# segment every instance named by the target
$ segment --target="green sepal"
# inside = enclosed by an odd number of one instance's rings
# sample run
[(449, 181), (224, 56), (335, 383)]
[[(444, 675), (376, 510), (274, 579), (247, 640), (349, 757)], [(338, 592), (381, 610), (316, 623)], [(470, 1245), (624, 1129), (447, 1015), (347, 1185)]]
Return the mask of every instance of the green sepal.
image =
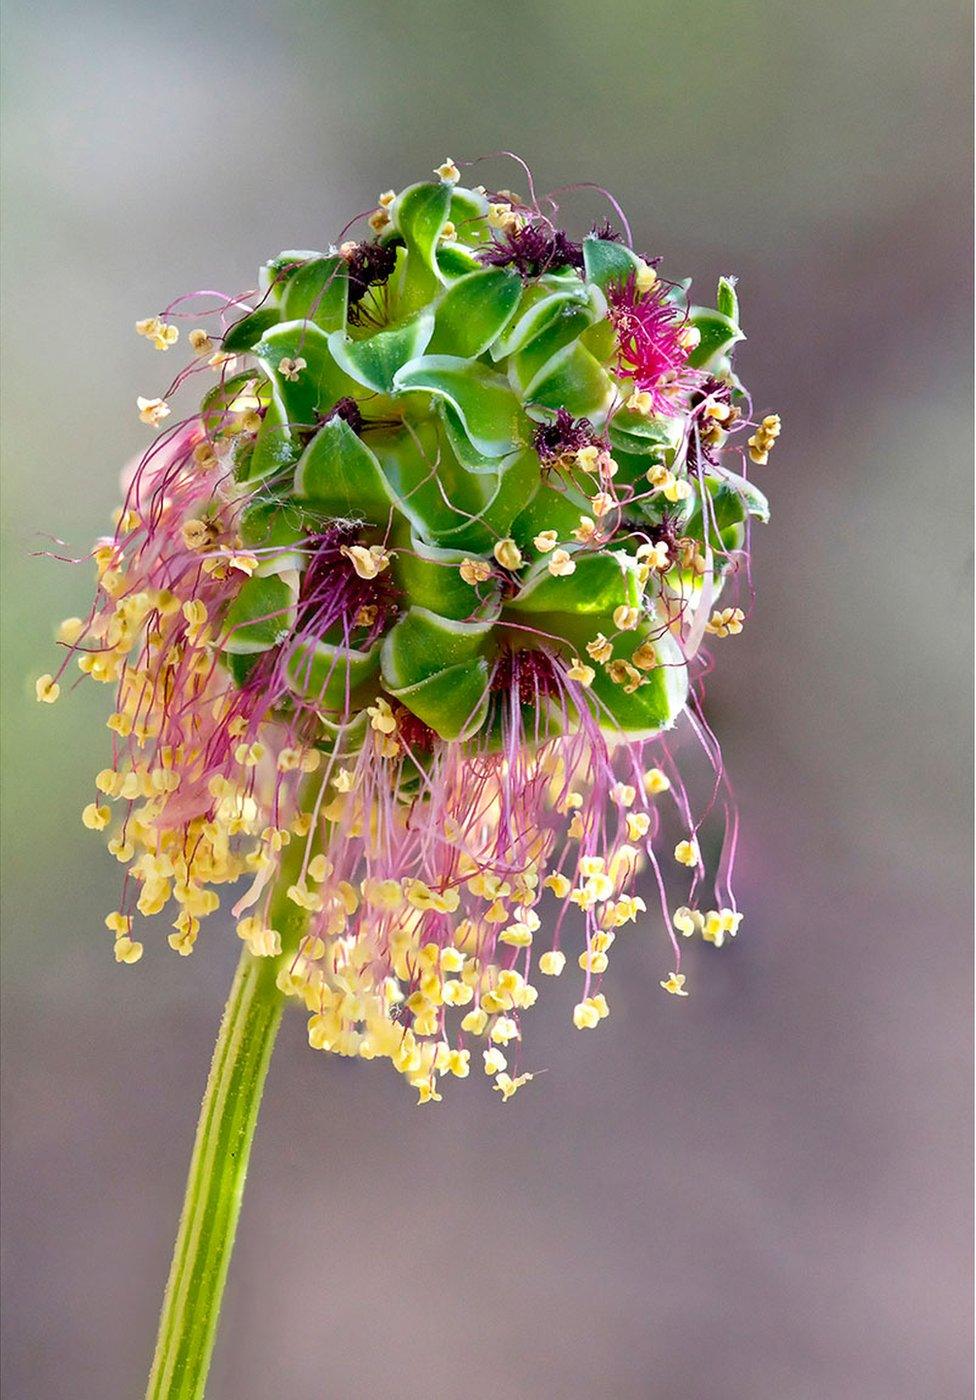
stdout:
[(737, 278), (721, 276), (719, 280), (717, 295), (717, 310), (737, 325), (739, 324), (739, 306), (736, 288)]
[[(283, 427), (314, 429), (318, 412), (327, 412), (340, 398), (361, 395), (362, 388), (336, 364), (329, 347), (330, 336), (315, 324), (307, 321), (287, 321), (272, 328), (255, 348), (254, 353), (271, 379), (281, 403), (284, 416)], [(278, 367), (283, 358), (304, 358), (307, 364), (295, 380), (290, 380), (280, 373)]]
[(235, 654), (247, 654), (264, 652), (285, 640), (295, 621), (298, 579), (296, 575), (285, 577), (275, 575), (264, 577), (254, 576), (246, 580), (225, 614), (220, 629), (220, 645), (224, 651)]
[(239, 531), (243, 547), (258, 554), (259, 564), (256, 574), (264, 576), (302, 568), (307, 560), (307, 549), (303, 549), (306, 539), (308, 521), (302, 508), (291, 496), (257, 495), (245, 507), (240, 516)]
[(539, 476), (538, 460), (532, 448), (520, 453), (510, 455), (501, 463), (495, 473), (477, 479), (486, 484), (489, 493), (485, 504), (470, 521), (461, 520), (453, 530), (444, 532), (441, 536), (442, 543), (470, 551), (487, 552), (498, 539), (510, 534), (512, 521), (537, 488)]
[(252, 482), (267, 478), (292, 467), (300, 452), (300, 446), (295, 437), (288, 421), (287, 411), (276, 386), (272, 383), (269, 401), (250, 453), (247, 459), (235, 473), (238, 480)]
[(614, 386), (608, 374), (589, 351), (579, 341), (575, 341), (556, 353), (529, 384), (524, 393), (525, 403), (537, 407), (564, 408), (576, 418), (583, 417), (598, 421), (604, 416), (614, 396)]
[(508, 376), (522, 396), (526, 397), (529, 386), (540, 377), (542, 371), (559, 351), (578, 338), (591, 322), (591, 309), (585, 304), (574, 300), (563, 303), (547, 323), (544, 329), (537, 335), (519, 352), (509, 357)]
[(269, 293), (272, 300), (279, 306), (287, 284), (307, 261), (322, 257), (318, 250), (285, 250), (262, 266), (259, 272), (259, 287), (263, 293)]
[[(609, 620), (615, 608), (622, 605), (637, 606), (641, 595), (634, 562), (625, 555), (575, 552), (574, 557), (577, 567), (573, 574), (557, 578), (550, 574), (545, 559), (541, 560), (527, 577), (519, 594), (505, 605), (504, 614), (564, 614), (577, 617), (586, 616), (592, 620), (593, 615), (600, 614)], [(554, 630), (561, 635), (558, 624)], [(609, 630), (615, 630), (610, 621)]]
[[(680, 442), (683, 429), (682, 418), (649, 417), (622, 407), (610, 420), (608, 431), (612, 447), (623, 453), (651, 455), (660, 460), (667, 451), (675, 451)], [(644, 471), (648, 469), (649, 463), (645, 462)]]
[(484, 243), (490, 239), (490, 230), (487, 223), (488, 201), (485, 195), (464, 187), (455, 187), (451, 196), (449, 210), (450, 221), (454, 224), (459, 238), (470, 244)]
[(688, 668), (678, 646), (666, 630), (662, 633), (662, 624), (655, 620), (631, 632), (621, 634), (614, 642), (613, 659), (629, 660), (636, 648), (651, 639), (659, 658), (659, 665), (645, 674), (646, 682), (630, 694), (612, 681), (604, 668), (598, 667), (589, 693), (594, 703), (594, 713), (602, 728), (609, 732), (623, 732), (629, 739), (646, 738), (672, 726), (687, 700)]
[(587, 280), (604, 290), (612, 284), (625, 285), (635, 274), (642, 261), (628, 248), (619, 242), (588, 236), (583, 240), (584, 265)]
[(263, 391), (265, 399), (270, 396), (269, 388), (255, 371), (244, 371), (218, 382), (209, 389), (202, 400), (199, 416), (207, 436), (212, 438), (225, 425), (230, 406), (245, 388), (252, 387), (256, 397), (260, 399)]
[(490, 671), (486, 658), (479, 658), (472, 662), (455, 666), (410, 686), (394, 687), (387, 683), (386, 687), (394, 697), (444, 740), (470, 738), (480, 730), (488, 712), (490, 697), (488, 686)]
[(384, 394), (392, 391), (396, 374), (405, 365), (423, 355), (434, 329), (434, 313), (427, 309), (397, 327), (382, 331), (362, 340), (351, 340), (341, 331), (335, 331), (328, 338), (329, 350), (337, 365), (359, 385)]
[(726, 552), (741, 548), (744, 536), (742, 526), (748, 514), (765, 523), (769, 518), (769, 508), (765, 495), (744, 478), (730, 474), (725, 478), (706, 477), (705, 482), (710, 498), (710, 508), (703, 514), (702, 505), (697, 492), (694, 508), (683, 529), (684, 533), (704, 543), (707, 524), (708, 543)]
[(340, 255), (310, 259), (288, 281), (282, 297), (282, 320), (311, 320), (328, 333), (344, 328), (347, 312), (348, 288), (348, 264)]
[(391, 569), (394, 581), (411, 603), (448, 619), (467, 620), (482, 606), (479, 590), (464, 581), (459, 572), (460, 565), (470, 555), (464, 550), (442, 548), (428, 543), (411, 532), (409, 539), (397, 544)]
[(701, 369), (712, 368), (723, 354), (727, 353), (736, 342), (743, 340), (745, 336), (734, 320), (720, 311), (701, 307), (692, 307), (689, 314), (689, 323), (700, 332), (701, 338), (697, 347), (689, 354), (688, 363), (692, 368)]
[(466, 623), (445, 619), (422, 608), (411, 607), (387, 635), (382, 647), (381, 669), (385, 688), (443, 739), (466, 738), (479, 729), (487, 712), (489, 665), (484, 653), (493, 628), (487, 623)]
[(343, 419), (336, 417), (322, 426), (302, 453), (295, 472), (294, 488), (297, 496), (308, 501), (323, 514), (365, 520), (384, 526), (397, 503), (374, 453)]
[(590, 296), (589, 290), (576, 276), (569, 282), (549, 276), (525, 289), (520, 303), (508, 327), (490, 348), (491, 358), (496, 361), (524, 351), (536, 337), (542, 334), (553, 319), (562, 315), (566, 310), (587, 302)]
[(530, 550), (535, 537), (544, 530), (556, 530), (559, 540), (568, 540), (579, 525), (580, 517), (587, 514), (591, 507), (589, 500), (580, 492), (570, 486), (560, 489), (549, 486), (543, 482), (512, 521), (509, 533), (523, 552)]
[(459, 277), (445, 293), (437, 307), (434, 331), (427, 350), (431, 354), (444, 354), (472, 359), (482, 354), (504, 329), (514, 313), (521, 296), (521, 282), (517, 276), (504, 268), (487, 268)]
[(442, 276), (442, 280), (452, 281), (473, 272), (483, 270), (483, 265), (475, 255), (462, 244), (451, 242), (438, 245), (436, 252), (437, 267)]
[(251, 312), (231, 325), (222, 338), (221, 347), (227, 353), (241, 354), (250, 351), (266, 331), (283, 319), (277, 305), (267, 304)]
[(353, 698), (357, 691), (373, 682), (379, 671), (381, 645), (379, 641), (365, 652), (348, 646), (321, 641), (302, 641), (295, 646), (289, 657), (286, 668), (287, 684), (300, 698), (326, 710), (343, 713), (354, 707)]
[(402, 367), (394, 377), (394, 391), (400, 393), (419, 391), (430, 393), (448, 402), (455, 410), (471, 443), (477, 452), (491, 458), (503, 457), (528, 441), (529, 426), (517, 397), (507, 380), (479, 362), (446, 355), (422, 356)]
[(486, 622), (467, 623), (442, 617), (425, 608), (412, 606), (395, 624), (384, 640), (382, 662), (384, 683), (397, 687), (409, 686), (449, 668), (468, 663), (483, 655), (492, 630), (491, 624)]
[(222, 663), (226, 668), (237, 687), (241, 688), (245, 685), (251, 673), (260, 660), (261, 653), (239, 654), (225, 652), (220, 654)]
[(721, 486), (736, 494), (741, 501), (746, 512), (763, 523), (768, 523), (770, 516), (769, 502), (766, 496), (753, 482), (742, 476), (726, 471), (723, 467), (720, 482)]
[(417, 310), (432, 299), (441, 288), (443, 276), (437, 263), (436, 252), (439, 235), (449, 215), (453, 187), (444, 183), (425, 182), (406, 187), (387, 210), (392, 223), (404, 240), (407, 255), (398, 267), (395, 279), (402, 316)]

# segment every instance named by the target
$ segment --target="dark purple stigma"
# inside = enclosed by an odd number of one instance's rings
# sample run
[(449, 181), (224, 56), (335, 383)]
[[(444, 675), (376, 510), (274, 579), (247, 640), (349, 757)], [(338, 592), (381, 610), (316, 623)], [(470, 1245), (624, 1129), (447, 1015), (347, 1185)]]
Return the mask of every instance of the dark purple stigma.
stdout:
[(591, 445), (608, 446), (606, 440), (596, 435), (589, 420), (585, 418), (575, 419), (565, 408), (560, 408), (551, 422), (539, 425), (533, 436), (533, 446), (543, 464), (551, 463)]
[(672, 560), (677, 552), (678, 529), (680, 517), (678, 512), (670, 512), (665, 509), (658, 522), (650, 527), (649, 533), (652, 543), (657, 544), (664, 543), (667, 547), (669, 556)]
[(622, 241), (622, 235), (614, 227), (608, 218), (601, 223), (593, 226), (591, 230), (591, 236), (603, 241), (618, 242)]
[(363, 426), (362, 416), (356, 400), (350, 397), (342, 397), (327, 412), (318, 414), (317, 420), (321, 426), (337, 418), (344, 420), (355, 433), (360, 433)]
[(398, 244), (394, 242), (363, 241), (356, 245), (345, 258), (348, 270), (348, 303), (351, 311), (360, 303), (371, 287), (384, 284), (395, 270)]
[(397, 726), (397, 735), (409, 750), (431, 752), (437, 736), (433, 730), (406, 708), (397, 708), (395, 715)]
[(498, 657), (490, 685), (491, 692), (511, 693), (514, 689), (521, 704), (535, 704), (541, 696), (556, 693), (559, 687), (554, 660), (548, 653), (536, 648), (506, 648)]
[(524, 280), (531, 280), (554, 268), (569, 266), (581, 272), (584, 266), (582, 246), (572, 241), (567, 234), (544, 223), (527, 223), (522, 227), (505, 231), (492, 245), (478, 254), (479, 258), (486, 266), (513, 267)]

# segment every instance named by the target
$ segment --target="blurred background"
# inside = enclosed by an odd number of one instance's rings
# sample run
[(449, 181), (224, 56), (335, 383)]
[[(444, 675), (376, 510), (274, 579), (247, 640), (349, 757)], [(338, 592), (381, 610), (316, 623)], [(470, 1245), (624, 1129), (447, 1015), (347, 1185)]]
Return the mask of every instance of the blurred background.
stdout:
[[(6, 214), (4, 552), (6, 1394), (12, 1400), (127, 1400), (142, 1393), (206, 1067), (239, 944), (229, 928), (213, 928), (187, 962), (151, 938), (138, 968), (116, 968), (101, 918), (116, 902), (118, 868), (77, 817), (108, 747), (106, 692), (85, 687), (50, 709), (33, 702), (33, 677), (53, 667), (55, 622), (87, 605), (89, 574), (33, 556), (59, 535), (77, 555), (106, 527), (121, 463), (146, 442), (132, 400), (162, 391), (162, 366), (131, 327), (185, 289), (253, 287), (257, 264), (285, 247), (322, 247), (382, 189), (425, 177), (440, 160), (517, 149), (543, 189), (593, 179), (620, 197), (641, 247), (710, 296), (718, 273), (738, 272), (747, 340), (737, 360), (761, 410), (783, 413), (784, 438), (759, 480), (772, 497), (773, 523), (754, 537), (758, 606), (742, 638), (722, 646), (709, 703), (744, 810), (739, 896), (747, 918), (732, 948), (688, 948), (689, 1001), (658, 991), (670, 959), (655, 918), (619, 943), (606, 985), (615, 1013), (594, 1036), (573, 1032), (568, 978), (533, 1011), (527, 1058), (551, 1071), (506, 1107), (475, 1078), (423, 1113), (392, 1071), (311, 1053), (300, 1014), (288, 1015), (272, 1065), (209, 1394), (213, 1400), (322, 1397), (474, 1400), (954, 1400), (969, 1393), (969, 985), (970, 281), (969, 8), (958, 0), (727, 0), (723, 3), (384, 0), (227, 0), (134, 7), (120, 0), (6, 0), (3, 38)], [(604, 211), (595, 195), (562, 206), (578, 232)], [(494, 159), (475, 178), (519, 185), (515, 167)]]

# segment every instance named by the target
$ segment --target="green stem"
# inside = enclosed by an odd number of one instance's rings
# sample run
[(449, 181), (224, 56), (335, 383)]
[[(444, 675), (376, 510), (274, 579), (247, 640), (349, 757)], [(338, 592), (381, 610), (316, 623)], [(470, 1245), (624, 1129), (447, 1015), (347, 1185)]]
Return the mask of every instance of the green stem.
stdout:
[[(226, 1278), (240, 1210), (249, 1157), (267, 1071), (285, 1000), (276, 985), (279, 958), (257, 958), (243, 951), (225, 1007), (198, 1122), (181, 1217), (164, 1299), (146, 1400), (199, 1400), (204, 1394)], [(297, 947), (306, 917), (282, 895), (292, 877), (287, 859), (270, 912), (273, 925), (281, 931), (285, 954)]]

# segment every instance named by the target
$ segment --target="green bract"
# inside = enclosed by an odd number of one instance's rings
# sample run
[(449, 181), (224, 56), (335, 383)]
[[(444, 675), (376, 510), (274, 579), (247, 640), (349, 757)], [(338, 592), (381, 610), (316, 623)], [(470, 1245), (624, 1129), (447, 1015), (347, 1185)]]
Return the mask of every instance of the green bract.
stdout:
[[(713, 597), (751, 515), (766, 519), (766, 502), (751, 484), (695, 449), (701, 405), (717, 385), (729, 404), (740, 397), (729, 359), (741, 334), (734, 285), (722, 278), (715, 309), (685, 306), (682, 286), (653, 294), (667, 335), (685, 334), (680, 372), (661, 371), (666, 411), (627, 404), (642, 381), (627, 358), (619, 306), (639, 277), (655, 280), (646, 263), (613, 237), (590, 236), (533, 268), (518, 249), (525, 227), (548, 236), (537, 215), (516, 210), (497, 232), (485, 194), (439, 181), (412, 185), (391, 201), (376, 241), (329, 252), (285, 252), (262, 269), (263, 302), (226, 332), (222, 349), (249, 358), (203, 403), (202, 422), (215, 439), (233, 431), (234, 475), (249, 498), (240, 517), (241, 541), (258, 562), (223, 619), (221, 648), (233, 676), (241, 682), (264, 652), (281, 650), (289, 695), (319, 712), (325, 733), (361, 728), (363, 711), (383, 696), (443, 739), (467, 740), (498, 727), (491, 683), (505, 652), (538, 647), (565, 666), (587, 659), (587, 644), (608, 639), (585, 695), (601, 726), (626, 736), (647, 736), (671, 724), (687, 699), (686, 667), (666, 599), (684, 593), (692, 609), (703, 582), (693, 546), (710, 555)], [(309, 611), (308, 572), (324, 537), (379, 550), (375, 614), (317, 629)], [(538, 435), (561, 415), (599, 444), (613, 470), (610, 506), (599, 495), (611, 482), (588, 475)], [(656, 531), (686, 551), (649, 580), (637, 551)], [(241, 395), (258, 400), (259, 426), (236, 430)], [(518, 567), (499, 565), (496, 547), (507, 540), (522, 558)], [(636, 678), (618, 673), (640, 647), (645, 662)], [(575, 569), (550, 570), (553, 547), (567, 552)], [(655, 468), (678, 487), (663, 492), (647, 482)], [(621, 624), (621, 610), (637, 609), (638, 620)], [(354, 568), (343, 549), (340, 569)]]

